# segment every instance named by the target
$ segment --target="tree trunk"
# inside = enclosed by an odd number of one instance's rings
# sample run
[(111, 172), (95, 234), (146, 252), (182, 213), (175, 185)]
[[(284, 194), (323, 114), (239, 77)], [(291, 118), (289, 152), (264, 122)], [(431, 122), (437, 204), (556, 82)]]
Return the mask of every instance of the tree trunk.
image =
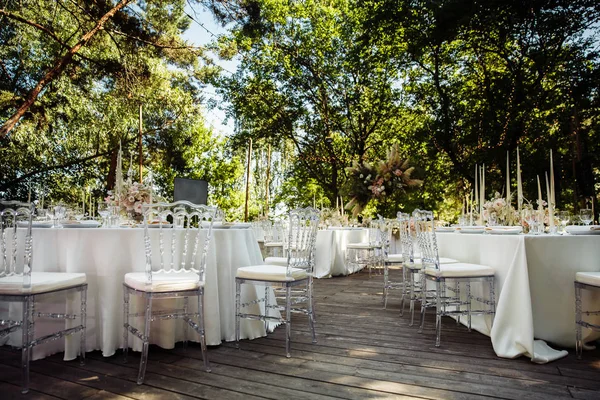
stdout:
[(134, 0), (121, 0), (118, 4), (101, 17), (93, 29), (88, 32), (78, 41), (76, 45), (70, 48), (64, 56), (56, 61), (52, 69), (45, 74), (45, 75), (25, 97), (23, 102), (13, 115), (0, 127), (0, 138), (6, 137), (31, 106), (32, 106), (43, 89), (57, 77), (61, 75), (65, 69), (71, 62), (74, 56), (82, 47), (86, 45), (89, 41), (99, 30), (103, 29), (104, 24), (111, 18), (121, 9)]

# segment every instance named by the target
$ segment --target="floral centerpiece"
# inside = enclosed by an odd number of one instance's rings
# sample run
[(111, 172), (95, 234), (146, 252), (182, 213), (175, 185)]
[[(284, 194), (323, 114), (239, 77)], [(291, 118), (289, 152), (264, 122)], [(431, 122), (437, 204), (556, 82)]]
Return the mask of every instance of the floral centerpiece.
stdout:
[(418, 186), (422, 184), (421, 180), (410, 178), (415, 167), (410, 167), (408, 159), (403, 159), (400, 157), (397, 145), (393, 145), (387, 154), (387, 158), (373, 163), (365, 162), (353, 162), (352, 166), (345, 168), (349, 178), (346, 184), (348, 193), (351, 199), (345, 206), (346, 209), (350, 209), (354, 217), (358, 215), (364, 208), (371, 199), (379, 199), (397, 192), (405, 193), (408, 188)]
[(496, 192), (493, 198), (483, 204), (483, 219), (488, 222), (489, 225), (511, 225), (519, 220), (518, 212), (514, 209), (510, 203), (507, 203), (506, 198), (501, 196), (500, 193)]
[(126, 213), (131, 219), (139, 222), (143, 220), (142, 207), (143, 204), (151, 203), (152, 199), (152, 193), (151, 188), (143, 184), (136, 182), (124, 182), (119, 193), (115, 193), (114, 191), (108, 191), (108, 195), (105, 199), (106, 205), (118, 207), (120, 211)]

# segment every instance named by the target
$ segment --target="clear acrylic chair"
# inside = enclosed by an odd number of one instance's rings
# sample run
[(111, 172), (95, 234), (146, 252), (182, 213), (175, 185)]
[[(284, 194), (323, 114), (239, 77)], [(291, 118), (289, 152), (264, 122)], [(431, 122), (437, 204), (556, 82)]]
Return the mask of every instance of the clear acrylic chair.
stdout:
[(399, 230), (399, 224), (397, 219), (395, 220), (386, 220), (385, 225), (383, 241), (384, 265), (383, 305), (384, 310), (387, 306), (388, 295), (390, 290), (400, 290), (404, 291), (404, 279), (400, 281), (394, 281), (390, 280), (389, 272), (391, 268), (402, 271), (402, 278), (403, 278), (404, 274), (402, 270), (403, 266), (404, 258), (401, 253), (391, 253), (390, 250), (391, 241), (393, 240), (393, 234)]
[(383, 219), (380, 215), (379, 218), (370, 222), (368, 230), (368, 242), (350, 243), (346, 245), (345, 262), (350, 269), (357, 270), (368, 268), (370, 278), (373, 267), (377, 270), (382, 269), (384, 263), (383, 240)]
[(577, 272), (575, 282), (574, 280), (575, 292), (576, 316), (576, 354), (578, 359), (582, 358), (583, 345), (582, 328), (588, 328), (596, 331), (600, 331), (600, 325), (587, 321), (583, 320), (582, 315), (591, 316), (596, 316), (600, 315), (600, 310), (592, 310), (594, 311), (583, 310), (582, 301), (582, 290), (597, 292), (600, 292), (600, 272)]
[[(29, 369), (33, 348), (38, 345), (59, 339), (65, 336), (80, 333), (80, 363), (84, 365), (86, 344), (86, 308), (87, 290), (86, 275), (82, 273), (36, 272), (32, 271), (33, 248), (32, 225), (33, 205), (25, 203), (0, 201), (0, 301), (12, 303), (21, 303), (22, 313), (20, 320), (0, 317), (0, 339), (20, 329), (22, 333), (21, 352), (22, 384), (22, 392), (27, 393), (29, 389)], [(79, 313), (71, 313), (66, 309), (64, 313), (55, 313), (41, 312), (37, 306), (57, 297), (64, 298), (65, 306), (75, 292), (79, 294), (80, 302)], [(78, 320), (79, 324), (35, 338), (35, 325), (38, 319), (57, 319), (74, 322)]]
[[(187, 341), (188, 325), (199, 335), (205, 370), (211, 372), (207, 354), (204, 323), (204, 295), (206, 259), (212, 233), (212, 226), (218, 208), (193, 204), (187, 201), (178, 201), (173, 203), (157, 203), (143, 206), (144, 228), (145, 272), (127, 273), (124, 278), (124, 360), (127, 360), (129, 332), (143, 342), (137, 384), (143, 384), (149, 349), (151, 322), (155, 320), (183, 319), (185, 323), (184, 336), (184, 345)], [(158, 299), (182, 299), (184, 305), (171, 309), (153, 310), (153, 301)], [(144, 311), (140, 313), (129, 311), (130, 296), (140, 296), (144, 302)], [(130, 324), (130, 317), (144, 317), (143, 326), (139, 329)], [(197, 297), (197, 311), (190, 310), (189, 297)]]
[[(423, 266), (421, 273), (421, 321), (419, 332), (423, 331), (426, 309), (431, 308), (436, 308), (436, 347), (440, 347), (441, 335), (441, 317), (447, 315), (466, 315), (468, 319), (468, 329), (471, 330), (471, 316), (475, 314), (495, 316), (495, 281), (494, 277), (495, 271), (490, 267), (476, 264), (462, 263), (441, 264), (438, 252), (434, 221), (432, 212), (418, 210), (412, 215), (421, 252), (421, 262)], [(476, 297), (471, 295), (471, 285), (474, 281), (489, 285), (489, 297)], [(452, 296), (448, 295), (446, 289), (448, 282), (465, 283), (466, 289), (466, 294), (463, 300), (459, 291)], [(474, 300), (483, 305), (488, 305), (488, 309), (472, 309), (472, 300)], [(432, 281), (435, 285), (434, 290), (427, 290), (427, 281)], [(466, 306), (466, 310), (461, 307)]]
[[(236, 347), (239, 348), (240, 328), (240, 318), (283, 323), (286, 327), (286, 356), (291, 357), (291, 313), (301, 313), (307, 315), (312, 334), (313, 343), (316, 343), (313, 297), (313, 276), (316, 236), (319, 220), (319, 212), (312, 208), (301, 208), (293, 210), (289, 213), (287, 238), (287, 262), (286, 266), (265, 264), (238, 268), (236, 276)], [(241, 303), (241, 287), (245, 284), (265, 287), (264, 310), (256, 314), (241, 310), (257, 302)], [(282, 304), (269, 304), (269, 288), (273, 288), (282, 295), (277, 297), (285, 302)], [(282, 313), (281, 317), (270, 315), (269, 310), (278, 310)]]
[(277, 220), (272, 222), (267, 220), (268, 221), (264, 221), (263, 229), (264, 235), (264, 240), (263, 244), (265, 251), (265, 257), (284, 257), (285, 240), (284, 236), (285, 226), (285, 222), (281, 220)]

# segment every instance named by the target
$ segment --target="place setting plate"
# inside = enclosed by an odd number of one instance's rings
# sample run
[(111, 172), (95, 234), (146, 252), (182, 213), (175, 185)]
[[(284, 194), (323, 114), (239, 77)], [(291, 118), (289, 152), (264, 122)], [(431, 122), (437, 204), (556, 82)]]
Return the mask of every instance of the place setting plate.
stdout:
[(566, 232), (571, 235), (600, 235), (600, 225), (590, 225), (586, 226), (582, 225), (569, 225), (564, 228)]
[(452, 232), (453, 232), (457, 229), (455, 227), (441, 226), (435, 228), (435, 231), (439, 233)]
[(61, 224), (63, 228), (97, 228), (102, 225), (101, 224), (100, 222), (93, 220), (86, 220), (82, 221), (66, 221), (62, 223)]
[(521, 234), (523, 230), (521, 226), (488, 226), (485, 231), (489, 234), (502, 235), (516, 235)]
[(460, 227), (456, 227), (456, 231), (463, 234), (483, 234), (485, 231), (486, 227), (484, 226), (458, 226)]

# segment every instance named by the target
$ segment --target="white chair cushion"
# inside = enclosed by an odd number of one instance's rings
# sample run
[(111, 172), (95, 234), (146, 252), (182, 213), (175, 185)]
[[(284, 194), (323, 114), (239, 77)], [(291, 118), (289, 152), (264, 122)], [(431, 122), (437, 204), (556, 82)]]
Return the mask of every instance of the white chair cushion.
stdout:
[(387, 257), (386, 261), (394, 263), (399, 263), (404, 261), (402, 254), (388, 254)]
[(265, 260), (265, 264), (283, 266), (287, 266), (287, 257), (267, 257)]
[(369, 249), (373, 249), (381, 247), (382, 246), (378, 246), (368, 243), (350, 243), (346, 245), (346, 248), (351, 249), (365, 249), (365, 250)]
[[(444, 257), (440, 257), (439, 259), (440, 265), (445, 264), (452, 264), (457, 263), (460, 261), (453, 259)], [(421, 259), (419, 258), (415, 258), (414, 261), (414, 265), (417, 266), (421, 267), (422, 265)]]
[(268, 247), (283, 247), (283, 242), (268, 242), (263, 244), (265, 245), (263, 246)]
[(450, 264), (440, 264), (440, 270), (436, 270), (432, 268), (426, 268), (425, 273), (430, 276), (453, 278), (466, 277), (478, 277), (493, 276), (495, 271), (491, 268), (486, 266), (476, 264), (460, 263), (454, 263)]
[(146, 272), (135, 272), (133, 273), (127, 273), (124, 278), (125, 284), (134, 289), (142, 291), (155, 292), (165, 292), (189, 290), (194, 290), (204, 285), (204, 282), (199, 282), (199, 275), (194, 272), (167, 272), (153, 273), (151, 285), (147, 286), (146, 281)]
[(595, 286), (600, 286), (600, 272), (579, 272), (577, 273), (576, 274), (576, 281), (582, 283)]
[(22, 289), (23, 276), (10, 276), (0, 278), (0, 294), (40, 293), (62, 289), (80, 285), (86, 283), (86, 273), (72, 273), (50, 272), (32, 272), (31, 277), (31, 289), (26, 291)]
[(278, 265), (257, 265), (253, 266), (241, 267), (237, 269), (236, 277), (238, 278), (255, 280), (274, 281), (292, 281), (307, 278), (308, 274), (304, 269), (298, 268), (291, 268), (291, 276), (286, 276), (287, 267)]

